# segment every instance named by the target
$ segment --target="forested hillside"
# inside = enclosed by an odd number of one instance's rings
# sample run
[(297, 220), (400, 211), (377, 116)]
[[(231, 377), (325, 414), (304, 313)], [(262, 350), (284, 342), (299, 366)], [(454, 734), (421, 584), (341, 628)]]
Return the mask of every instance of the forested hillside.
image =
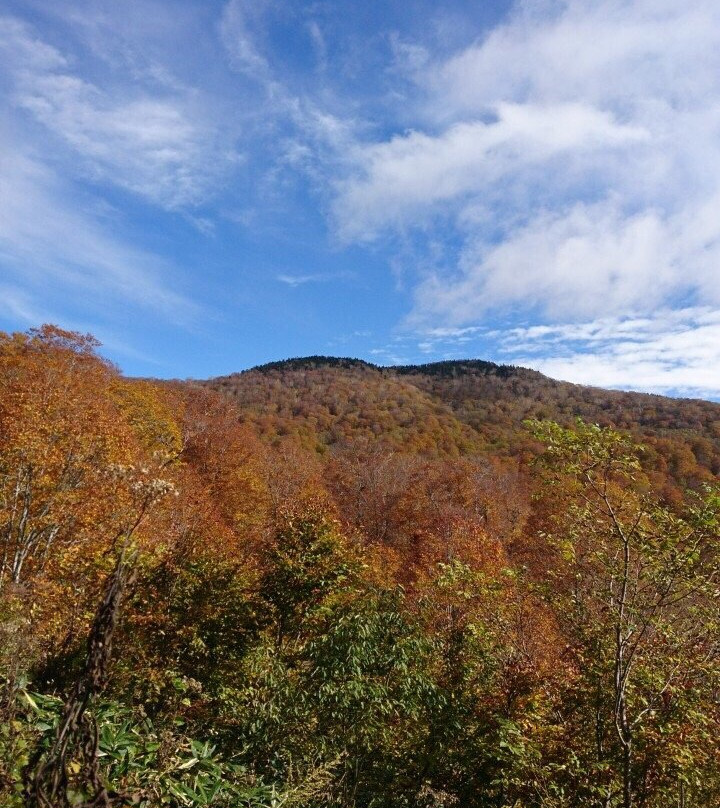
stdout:
[(720, 470), (720, 405), (716, 403), (594, 388), (556, 381), (531, 370), (476, 360), (442, 362), (419, 366), (379, 367), (357, 360), (313, 357), (278, 362), (203, 383), (229, 396), (240, 408), (242, 420), (264, 437), (299, 436), (304, 446), (322, 453), (331, 447), (362, 439), (377, 441), (407, 453), (449, 457), (479, 453), (499, 458), (526, 459), (537, 448), (522, 423), (527, 419), (552, 419), (569, 426), (577, 417), (630, 432), (644, 446), (643, 463), (657, 485), (675, 483), (682, 489), (711, 481)]
[(531, 371), (475, 361), (397, 368), (319, 357), (281, 362), (203, 383), (127, 379), (99, 355), (93, 338), (45, 325), (37, 330), (0, 337), (0, 802), (4, 806), (183, 806), (335, 808), (703, 808), (720, 804), (720, 494), (720, 405), (590, 389), (557, 382)]

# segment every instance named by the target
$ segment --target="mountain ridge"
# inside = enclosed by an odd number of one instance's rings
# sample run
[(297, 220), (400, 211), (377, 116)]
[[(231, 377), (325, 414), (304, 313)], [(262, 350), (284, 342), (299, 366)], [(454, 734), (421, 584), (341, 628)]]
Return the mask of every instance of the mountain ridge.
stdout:
[(344, 357), (325, 355), (309, 355), (267, 362), (228, 374), (221, 374), (204, 381), (232, 377), (254, 371), (264, 373), (276, 370), (288, 370), (315, 369), (327, 367), (332, 368), (362, 368), (395, 374), (406, 375), (419, 372), (437, 375), (457, 375), (464, 372), (477, 371), (504, 376), (519, 374), (544, 375), (538, 371), (525, 367), (472, 358), (402, 365), (383, 365), (353, 357)]
[(286, 359), (197, 383), (228, 396), (238, 408), (240, 420), (271, 441), (294, 435), (305, 447), (320, 453), (358, 440), (379, 442), (397, 451), (447, 457), (480, 454), (507, 458), (532, 456), (533, 443), (523, 425), (525, 421), (551, 419), (570, 426), (577, 418), (626, 431), (646, 446), (647, 466), (660, 477), (671, 477), (681, 487), (696, 488), (720, 474), (720, 404), (700, 399), (680, 399), (649, 393), (612, 390), (555, 380), (535, 370), (474, 359), (401, 366), (381, 366), (355, 358), (315, 356)]
[(266, 373), (278, 370), (311, 370), (325, 368), (363, 368), (390, 375), (407, 375), (420, 374), (438, 376), (457, 376), (478, 371), (486, 375), (493, 375), (505, 378), (513, 376), (524, 376), (530, 378), (543, 379), (562, 385), (568, 385), (578, 388), (681, 402), (701, 402), (720, 407), (720, 402), (698, 396), (680, 396), (614, 387), (603, 387), (602, 385), (584, 384), (556, 378), (535, 369), (520, 365), (501, 363), (475, 358), (466, 358), (420, 363), (383, 365), (359, 358), (318, 354), (274, 360), (225, 374), (220, 374), (203, 379), (190, 379), (200, 384), (205, 384), (224, 379), (236, 377), (252, 372)]

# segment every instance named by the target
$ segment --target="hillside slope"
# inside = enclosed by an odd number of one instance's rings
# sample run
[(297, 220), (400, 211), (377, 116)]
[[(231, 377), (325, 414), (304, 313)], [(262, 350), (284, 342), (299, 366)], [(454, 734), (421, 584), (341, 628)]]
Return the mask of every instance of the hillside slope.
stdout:
[(607, 390), (556, 381), (532, 370), (476, 360), (444, 362), (412, 366), (380, 367), (359, 360), (328, 357), (310, 357), (277, 362), (201, 383), (230, 397), (240, 410), (242, 420), (267, 439), (295, 434), (304, 446), (322, 453), (332, 446), (355, 441), (377, 441), (401, 451), (436, 456), (487, 454), (506, 456), (528, 456), (534, 446), (522, 424), (526, 418), (552, 419), (567, 424), (577, 417), (629, 431), (646, 445), (646, 469), (657, 477), (668, 477), (681, 487), (695, 487), (720, 472), (720, 405), (711, 402)]
[(278, 363), (207, 381), (206, 385), (228, 396), (239, 406), (243, 421), (253, 427), (261, 436), (270, 438), (295, 435), (305, 447), (323, 452), (329, 446), (362, 440), (379, 441), (393, 449), (428, 455), (449, 456), (479, 452), (484, 449), (485, 440), (478, 431), (462, 421), (442, 399), (423, 390), (411, 380), (389, 375), (381, 369), (362, 362), (345, 360), (341, 362), (310, 359)]

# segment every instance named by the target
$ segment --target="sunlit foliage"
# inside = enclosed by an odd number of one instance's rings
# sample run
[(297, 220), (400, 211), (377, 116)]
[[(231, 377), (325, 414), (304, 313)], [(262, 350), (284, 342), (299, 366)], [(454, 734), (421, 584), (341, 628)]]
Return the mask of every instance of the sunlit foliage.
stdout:
[(293, 360), (206, 384), (130, 380), (98, 355), (94, 338), (47, 326), (0, 337), (0, 804), (10, 807), (204, 806), (262, 808), (705, 808), (720, 802), (720, 496), (715, 479), (720, 451), (718, 406), (576, 388), (524, 370), (477, 362), (382, 370), (355, 360)]

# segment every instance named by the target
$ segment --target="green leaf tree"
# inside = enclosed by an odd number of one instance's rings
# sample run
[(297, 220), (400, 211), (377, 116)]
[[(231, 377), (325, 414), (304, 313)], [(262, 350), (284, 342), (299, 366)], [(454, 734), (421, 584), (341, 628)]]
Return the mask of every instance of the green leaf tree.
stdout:
[(714, 788), (711, 801), (719, 799), (717, 761), (711, 738), (718, 731), (717, 688), (720, 682), (719, 537), (720, 495), (710, 488), (677, 513), (653, 496), (642, 477), (638, 447), (618, 432), (579, 421), (573, 431), (549, 422), (532, 422), (532, 431), (547, 447), (544, 460), (554, 487), (557, 508), (548, 537), (554, 552), (547, 596), (570, 643), (578, 675), (573, 736), (587, 742), (585, 750), (588, 804), (629, 808), (634, 806), (707, 805), (707, 788)]

